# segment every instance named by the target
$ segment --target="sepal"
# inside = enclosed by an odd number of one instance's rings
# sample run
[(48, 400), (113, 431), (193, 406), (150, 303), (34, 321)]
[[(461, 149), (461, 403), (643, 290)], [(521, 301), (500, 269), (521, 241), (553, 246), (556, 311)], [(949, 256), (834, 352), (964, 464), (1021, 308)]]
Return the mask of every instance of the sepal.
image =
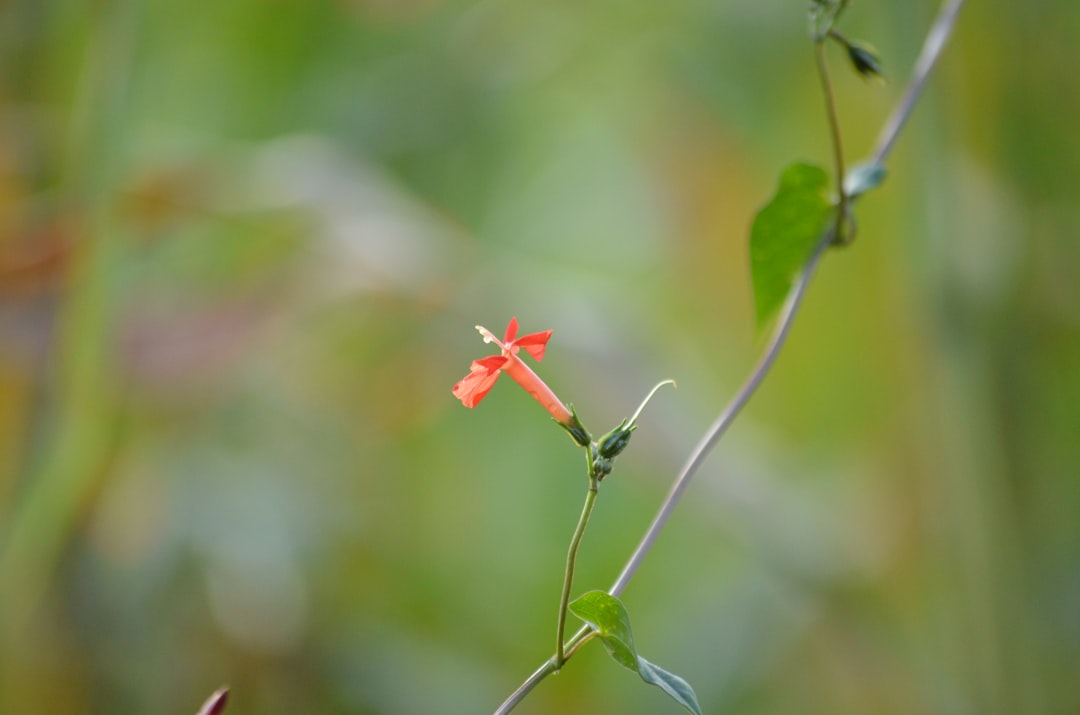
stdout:
[(580, 447), (588, 447), (592, 442), (592, 437), (588, 431), (581, 422), (573, 405), (568, 403), (567, 407), (571, 416), (569, 423), (559, 421), (555, 420), (557, 424), (569, 434)]

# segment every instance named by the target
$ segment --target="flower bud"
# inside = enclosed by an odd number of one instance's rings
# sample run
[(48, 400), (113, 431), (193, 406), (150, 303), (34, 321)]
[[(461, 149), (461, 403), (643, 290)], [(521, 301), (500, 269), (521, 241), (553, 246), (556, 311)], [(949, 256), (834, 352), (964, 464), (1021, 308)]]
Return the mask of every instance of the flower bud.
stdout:
[(610, 460), (618, 456), (626, 447), (630, 440), (631, 434), (637, 427), (636, 423), (628, 423), (625, 419), (619, 425), (607, 434), (602, 437), (598, 442), (598, 453), (602, 458)]
[(849, 59), (856, 71), (864, 78), (874, 78), (883, 79), (883, 74), (881, 64), (879, 58), (866, 46), (853, 42), (847, 42), (846, 47)]

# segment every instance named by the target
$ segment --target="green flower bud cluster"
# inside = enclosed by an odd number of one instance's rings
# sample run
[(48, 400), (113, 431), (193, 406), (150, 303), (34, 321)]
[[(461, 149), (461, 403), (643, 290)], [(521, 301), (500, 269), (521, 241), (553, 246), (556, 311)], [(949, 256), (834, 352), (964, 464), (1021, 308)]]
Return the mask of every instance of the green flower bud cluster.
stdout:
[(620, 424), (591, 445), (592, 455), (591, 463), (594, 477), (599, 481), (612, 471), (615, 458), (628, 446), (632, 432), (637, 429), (636, 422), (623, 420)]

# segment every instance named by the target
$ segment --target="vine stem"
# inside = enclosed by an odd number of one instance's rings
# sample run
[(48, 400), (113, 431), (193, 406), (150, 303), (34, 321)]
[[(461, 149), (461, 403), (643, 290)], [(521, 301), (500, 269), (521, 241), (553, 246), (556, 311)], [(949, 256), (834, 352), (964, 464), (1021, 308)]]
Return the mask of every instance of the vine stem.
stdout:
[(633, 553), (609, 591), (612, 596), (619, 596), (635, 574), (666, 524), (690, 482), (702, 463), (759, 386), (773, 364), (787, 336), (813, 273), (825, 250), (835, 237), (835, 224), (818, 243), (788, 297), (766, 349), (751, 373), (739, 390), (698, 442), (679, 475), (674, 482), (658, 512)]
[[(676, 478), (656, 515), (609, 591), (612, 596), (620, 596), (649, 553), (692, 479), (708, 455), (766, 376), (784, 343), (815, 269), (828, 246), (833, 242), (842, 215), (838, 215), (837, 221), (816, 246), (787, 299), (766, 350), (743, 385), (698, 442), (680, 473)], [(929, 75), (954, 28), (957, 16), (966, 0), (946, 0), (927, 36), (903, 98), (883, 127), (873, 158), (876, 163), (883, 164), (912, 111)], [(557, 670), (554, 655), (530, 675), (496, 711), (494, 715), (506, 715), (544, 679)], [(567, 660), (596, 633), (586, 626), (581, 629), (567, 642), (563, 661)]]
[(590, 450), (589, 466), (590, 468), (589, 485), (582, 511), (568, 550), (563, 586), (560, 599), (557, 624), (556, 647), (556, 654), (554, 658), (555, 671), (559, 669), (565, 663), (564, 646), (565, 625), (567, 612), (573, 581), (578, 550), (596, 501), (599, 483), (597, 478), (593, 475), (593, 467)]
[[(545, 678), (558, 670), (555, 664), (555, 656), (552, 656), (526, 679), (502, 704), (494, 713), (494, 715), (507, 715)], [(566, 644), (567, 651), (564, 659), (568, 660), (581, 646), (599, 634), (585, 626)]]
[(930, 73), (953, 31), (957, 17), (966, 0), (946, 0), (934, 24), (928, 33), (916, 62), (912, 77), (907, 86), (903, 98), (882, 128), (873, 156), (874, 163), (883, 165), (892, 149), (899, 134), (912, 112)]
[[(824, 98), (834, 158), (834, 171), (836, 176), (837, 196), (837, 214), (842, 222), (846, 216), (847, 212), (847, 195), (844, 188), (845, 176), (845, 168), (840, 127), (834, 92), (826, 56), (826, 41), (824, 37), (815, 41), (815, 59)], [(843, 236), (839, 237), (844, 240)]]

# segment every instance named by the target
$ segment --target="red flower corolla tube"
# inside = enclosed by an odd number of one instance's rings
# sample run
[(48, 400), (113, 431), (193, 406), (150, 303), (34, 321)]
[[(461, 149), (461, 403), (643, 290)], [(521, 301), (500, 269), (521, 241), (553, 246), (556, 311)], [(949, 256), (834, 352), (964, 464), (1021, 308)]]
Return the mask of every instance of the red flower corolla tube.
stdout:
[(500, 373), (506, 373), (541, 404), (556, 421), (568, 427), (575, 427), (579, 424), (573, 414), (545, 383), (516, 355), (522, 348), (538, 361), (542, 360), (548, 340), (552, 334), (551, 330), (528, 334), (516, 339), (518, 325), (516, 318), (512, 318), (501, 341), (483, 326), (476, 326), (486, 342), (496, 344), (502, 353), (472, 361), (469, 374), (454, 386), (452, 392), (467, 408), (475, 407), (486, 395), (495, 383)]

